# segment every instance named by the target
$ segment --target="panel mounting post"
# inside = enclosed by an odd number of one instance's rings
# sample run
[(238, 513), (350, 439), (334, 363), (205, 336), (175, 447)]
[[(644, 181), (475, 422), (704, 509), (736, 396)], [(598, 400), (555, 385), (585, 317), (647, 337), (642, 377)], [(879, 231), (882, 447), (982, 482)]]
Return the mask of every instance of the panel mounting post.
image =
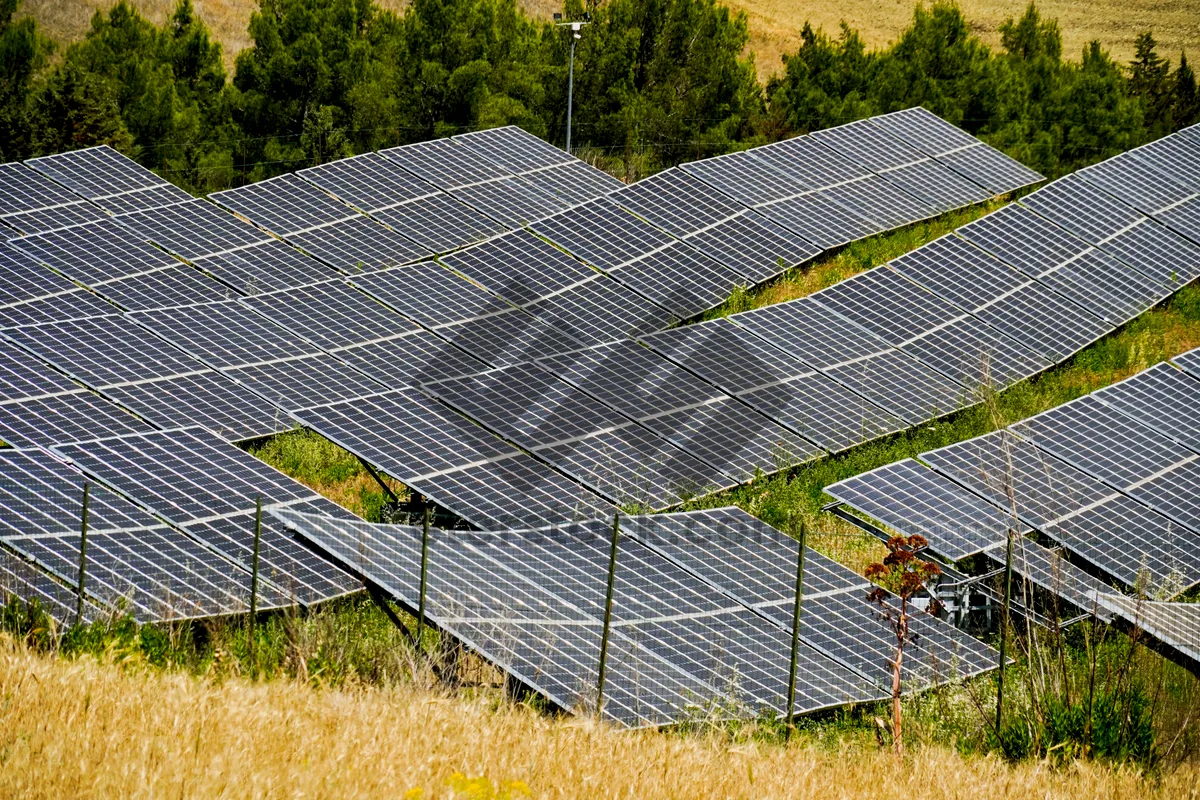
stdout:
[(792, 619), (792, 631), (789, 670), (787, 706), (787, 724), (789, 734), (794, 731), (796, 677), (797, 669), (802, 607), (803, 579), (805, 564), (807, 529), (806, 522), (802, 521), (799, 530), (799, 542), (795, 588), (795, 595)]
[(606, 678), (607, 658), (616, 570), (620, 531), (620, 511), (614, 514), (608, 576), (599, 663), (597, 689), (596, 713), (598, 718), (602, 715), (604, 686)]
[(422, 639), (425, 622), (426, 595), (427, 589), (428, 549), (432, 511), (431, 505), (427, 502), (424, 508), (423, 525), (421, 545), (421, 557), (417, 624), (415, 640), (418, 654), (422, 651)]
[(85, 482), (83, 488), (82, 501), (81, 524), (80, 555), (78, 577), (78, 587), (76, 617), (76, 625), (81, 624), (83, 619), (85, 600), (86, 567), (87, 555), (87, 538), (89, 519), (90, 484)]

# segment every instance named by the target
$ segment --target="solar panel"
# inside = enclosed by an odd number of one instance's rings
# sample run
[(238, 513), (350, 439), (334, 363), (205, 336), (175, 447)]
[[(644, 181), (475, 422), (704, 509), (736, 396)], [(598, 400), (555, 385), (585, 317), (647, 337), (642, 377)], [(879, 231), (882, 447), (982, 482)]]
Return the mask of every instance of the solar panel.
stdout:
[(107, 145), (99, 146), (26, 160), (25, 164), (113, 213), (119, 213), (189, 200), (192, 196), (169, 183)]
[(621, 505), (640, 504), (663, 508), (730, 482), (718, 471), (633, 424), (629, 419), (534, 365), (520, 365), (469, 377), (427, 385), (425, 390), (499, 434), (519, 444)]
[(513, 309), (467, 320), (445, 324), (432, 329), (439, 335), (452, 342), (467, 352), (494, 366), (517, 364), (538, 358), (580, 348), (584, 344), (568, 333), (558, 329), (521, 309)]
[(380, 269), (420, 260), (431, 255), (431, 251), (380, 225), (372, 219), (359, 216), (309, 230), (289, 234), (287, 239), (298, 248), (348, 274)]
[(1164, 362), (1160, 363), (1125, 380), (1093, 392), (1092, 396), (1132, 418), (1200, 452), (1200, 381)]
[[(14, 597), (28, 607), (37, 607), (64, 628), (76, 620), (77, 608), (77, 592), (26, 561), (0, 548), (0, 601), (7, 607)], [(88, 597), (84, 605), (83, 621), (90, 624), (102, 615), (101, 609)]]
[(438, 139), (381, 150), (379, 154), (441, 189), (453, 189), (487, 180), (511, 177), (513, 173), (478, 154), (472, 149), (450, 139)]
[(199, 268), (213, 275), (243, 294), (252, 295), (273, 290), (301, 286), (327, 280), (336, 273), (323, 263), (297, 250), (281, 241), (273, 240), (224, 253), (196, 258), (195, 263)]
[(666, 310), (606, 275), (596, 274), (574, 285), (524, 306), (527, 311), (557, 329), (567, 332), (575, 339), (586, 345), (604, 343), (662, 329), (678, 322), (678, 318)]
[(978, 139), (921, 106), (916, 106), (898, 111), (880, 115), (870, 118), (871, 125), (885, 131), (906, 144), (930, 156), (940, 156), (958, 150), (980, 144)]
[(807, 191), (819, 190), (843, 183), (872, 176), (871, 170), (822, 144), (810, 136), (799, 136), (748, 150), (755, 159), (766, 163), (795, 180)]
[(1114, 326), (1095, 316), (1051, 289), (1021, 274), (955, 236), (946, 235), (890, 262), (891, 267), (906, 277), (973, 314), (979, 319), (1052, 362), (1059, 363), (1112, 330)]
[(478, 286), (456, 275), (437, 263), (422, 262), (353, 278), (352, 284), (412, 319), (427, 326), (435, 326), (451, 322), (457, 322), (513, 309), (511, 304)]
[(248, 219), (270, 232), (283, 237), (320, 226), (361, 216), (358, 212), (329, 196), (311, 184), (290, 173), (233, 189), (214, 193), (208, 197), (222, 206)]
[[(430, 541), (427, 609), (435, 623), (564, 710), (586, 707), (588, 691), (580, 676), (594, 675), (599, 656), (599, 629), (577, 605), (547, 595), (545, 585), (531, 580), (521, 572), (495, 565), (488, 569), (474, 566), (484, 558), (460, 547), (462, 535), (437, 533)], [(676, 719), (692, 704), (704, 702), (714, 690), (633, 640), (618, 627), (610, 639), (610, 667), (603, 714), (627, 727), (660, 724)], [(292, 516), (286, 518), (303, 537), (347, 567), (365, 576), (411, 609), (416, 598), (411, 588), (421, 562), (412, 545), (412, 537), (385, 536), (369, 529)]]
[[(198, 428), (64, 445), (57, 450), (90, 476), (111, 486), (143, 507), (151, 509), (240, 565), (249, 563), (253, 540), (253, 507), (260, 496), (265, 506), (281, 504), (344, 517), (350, 514), (238, 448)], [(261, 563), (271, 582), (304, 605), (353, 590), (356, 583), (329, 564), (313, 556), (289, 538), (278, 524), (264, 524)]]
[(454, 142), (467, 148), (491, 162), (515, 174), (555, 165), (572, 163), (576, 160), (568, 153), (529, 133), (516, 126), (512, 125), (462, 134), (453, 137)]
[(427, 381), (473, 373), (486, 369), (487, 365), (366, 295), (337, 280), (302, 288), (259, 295), (243, 303), (293, 333), (300, 335), (389, 387), (412, 386)]
[(1006, 532), (1016, 527), (1024, 528), (1011, 516), (987, 503), (941, 475), (922, 466), (912, 459), (905, 459), (825, 487), (825, 492), (834, 499), (880, 522), (902, 535), (920, 534), (928, 541), (930, 550), (954, 561), (979, 553), (1005, 538)]
[(871, 235), (880, 231), (878, 223), (820, 193), (813, 193), (767, 203), (755, 207), (759, 213), (823, 249), (830, 249)]
[(11, 329), (4, 334), (10, 340), (84, 384), (97, 388), (110, 385), (207, 371), (204, 365), (121, 315), (107, 315), (102, 317)]
[(626, 212), (607, 200), (596, 200), (555, 215), (532, 226), (533, 230), (561, 246), (578, 257), (606, 271), (611, 271), (653, 251), (670, 245), (675, 241), (671, 236)]
[(0, 338), (0, 402), (62, 392), (74, 391), (78, 388), (76, 384), (63, 375), (52, 369), (42, 361), (16, 347), (6, 338)]
[(125, 308), (148, 308), (217, 299), (230, 293), (228, 287), (182, 264), (172, 257), (142, 241), (134, 234), (113, 221), (107, 220), (11, 240), (11, 245), (68, 277), (89, 286)]
[(327, 350), (378, 340), (397, 335), (419, 331), (421, 327), (381, 303), (340, 281), (334, 280), (303, 287), (262, 294), (242, 300), (242, 304), (277, 323), (280, 327), (300, 336)]
[[(1069, 561), (1060, 549), (1047, 549), (1024, 536), (1015, 541), (1012, 564), (1014, 573), (1033, 585), (1046, 590), (1074, 605), (1082, 613), (1095, 613), (1100, 620), (1109, 621), (1112, 615), (1105, 606), (1098, 604), (1097, 597), (1113, 592), (1111, 585), (1095, 578)], [(998, 546), (987, 552), (990, 561), (999, 568), (1003, 568), (1006, 561), (1005, 546)]]
[(767, 279), (787, 268), (808, 260), (821, 252), (819, 247), (793, 234), (771, 221), (725, 198), (719, 193), (674, 167), (614, 193), (611, 199), (669, 233), (682, 238), (699, 251), (756, 283)]
[(378, 153), (369, 152), (297, 171), (294, 175), (323, 189), (348, 204), (368, 213), (439, 193), (437, 188), (407, 171)]
[(1183, 134), (1175, 133), (1141, 146), (1130, 151), (1134, 158), (1147, 164), (1156, 170), (1167, 175), (1177, 182), (1193, 190), (1200, 190), (1200, 143)]
[(972, 404), (976, 400), (963, 385), (944, 376), (889, 345), (864, 329), (809, 298), (801, 299), (741, 313), (732, 318), (738, 325), (777, 347), (816, 367), (834, 380), (910, 424), (917, 424)]
[(1200, 250), (1187, 241), (1134, 209), (1072, 174), (1053, 183), (1022, 199), (1022, 204), (1134, 267), (1142, 273), (1168, 285), (1187, 282), (1200, 273)]
[(897, 187), (886, 178), (879, 176), (870, 176), (823, 189), (815, 195), (852, 210), (870, 222), (877, 231), (898, 227), (936, 215), (939, 211), (922, 197), (918, 197)]
[(1128, 626), (1157, 640), (1156, 647), (1160, 652), (1165, 649), (1172, 653), (1171, 658), (1178, 663), (1195, 664), (1200, 661), (1200, 604), (1181, 602), (1162, 602), (1107, 593), (1098, 597), (1101, 603), (1124, 619)]
[(1148, 214), (1154, 216), (1196, 196), (1196, 193), (1181, 186), (1127, 152), (1094, 165), (1079, 170), (1077, 174), (1099, 188)]
[(985, 187), (993, 194), (1002, 194), (1042, 180), (1042, 176), (918, 105), (912, 108), (870, 118), (871, 125), (886, 131), (896, 138), (936, 159), (960, 174)]
[(988, 200), (994, 193), (936, 160), (930, 159), (885, 170), (882, 174), (887, 180), (927, 203), (938, 212), (944, 212)]
[(611, 271), (612, 277), (681, 319), (692, 317), (719, 305), (728, 299), (735, 288), (746, 283), (739, 275), (696, 251), (683, 242), (676, 242)]
[(1195, 378), (1200, 378), (1200, 348), (1198, 348), (1173, 357), (1172, 361), (1190, 375)]
[(689, 175), (722, 192), (728, 196), (749, 206), (754, 206), (802, 194), (811, 188), (800, 181), (774, 168), (747, 150), (693, 162), (684, 163), (678, 167)]
[(772, 419), (828, 450), (837, 451), (902, 428), (905, 424), (884, 410), (824, 376), (793, 356), (786, 347), (779, 349), (727, 320), (714, 320), (695, 326), (689, 326), (645, 337), (647, 344), (711, 383), (738, 397)]
[(116, 221), (136, 232), (139, 236), (183, 258), (190, 260), (273, 240), (268, 234), (203, 199), (194, 200), (166, 207), (123, 215)]
[(443, 258), (441, 263), (516, 304), (527, 303), (577, 283), (597, 273), (526, 230), (519, 230), (506, 233)]
[(477, 154), (471, 149), (448, 139), (443, 139), (412, 144), (380, 151), (382, 155), (441, 189), (447, 190), (468, 205), (508, 227), (519, 227), (560, 210), (566, 206), (565, 202), (515, 177), (508, 171)]
[(86, 390), (80, 389), (73, 392), (45, 395), (0, 404), (0, 440), (9, 446), (26, 448), (87, 439), (100, 435), (118, 435), (148, 431), (152, 427), (112, 403)]
[(438, 193), (389, 208), (373, 212), (372, 216), (384, 224), (434, 253), (443, 253), (484, 239), (505, 229), (502, 225), (449, 195)]
[(99, 209), (29, 168), (19, 163), (0, 164), (0, 221), (21, 234), (31, 234), (88, 221), (103, 219), (106, 215)]
[(611, 175), (581, 160), (576, 160), (569, 163), (556, 165), (522, 173), (523, 180), (542, 192), (555, 198), (568, 205), (579, 203), (607, 195), (622, 188), (625, 184)]
[(1193, 530), (1200, 530), (1200, 455), (1107, 406), (1096, 398), (1085, 396), (1012, 426), (1012, 430), (1041, 449), (1056, 456)]
[(877, 267), (812, 295), (820, 303), (866, 327), (889, 343), (917, 357), (948, 377), (972, 388), (987, 384), (1003, 388), (1044, 369), (1048, 362), (979, 320), (961, 312), (945, 301), (912, 284), (890, 269)]
[(1165, 209), (1155, 214), (1155, 218), (1165, 226), (1187, 238), (1193, 243), (1200, 244), (1200, 197), (1192, 197), (1173, 206)]
[(816, 457), (821, 450), (733, 398), (639, 344), (626, 342), (595, 347), (538, 362), (556, 375), (644, 425), (687, 452), (715, 466), (735, 480), (748, 481), (760, 470), (768, 474)]
[(927, 156), (876, 126), (869, 120), (863, 119), (830, 128), (814, 131), (808, 135), (810, 139), (877, 173), (881, 173), (889, 169), (925, 160)]
[(1188, 569), (1200, 537), (1069, 465), (1006, 432), (997, 432), (924, 454), (920, 457), (942, 472), (1048, 536), (1128, 586), (1137, 586), (1142, 575), (1147, 572), (1158, 585), (1174, 574), (1183, 574), (1189, 584), (1200, 579), (1200, 564)]
[(7, 327), (15, 325), (109, 313), (114, 310), (112, 306), (95, 295), (48, 269), (22, 253), (0, 242), (0, 326)]

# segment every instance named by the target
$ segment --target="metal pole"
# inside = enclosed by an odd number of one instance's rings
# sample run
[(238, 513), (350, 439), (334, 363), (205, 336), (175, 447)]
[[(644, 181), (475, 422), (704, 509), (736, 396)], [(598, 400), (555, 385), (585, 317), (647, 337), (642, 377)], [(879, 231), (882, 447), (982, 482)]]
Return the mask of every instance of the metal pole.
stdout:
[(82, 502), (81, 525), (80, 558), (79, 564), (76, 624), (82, 623), (84, 610), (85, 596), (87, 546), (87, 536), (89, 521), (90, 484), (85, 482), (83, 489)]
[(576, 39), (578, 35), (575, 31), (572, 31), (570, 51), (569, 68), (568, 102), (567, 119), (566, 146), (566, 152), (571, 153), (571, 136), (572, 114), (573, 92), (573, 66), (575, 46)]
[(620, 530), (620, 514), (618, 511), (614, 516), (610, 554), (609, 571), (606, 595), (598, 675), (596, 711), (598, 718), (602, 711), (603, 695), (606, 676), (607, 656), (614, 588)]
[(1006, 656), (1007, 636), (1009, 624), (1013, 562), (1013, 531), (1009, 530), (1007, 538), (1003, 601), (1001, 624), (997, 686), (997, 697), (996, 718), (995, 725), (998, 737), (1001, 730)]
[(249, 617), (248, 621), (249, 651), (251, 663), (255, 662), (256, 650), (255, 632), (257, 609), (257, 594), (259, 574), (259, 568), (261, 537), (262, 507), (262, 500), (261, 496), (256, 499), (256, 508), (253, 546)]
[(418, 612), (416, 635), (415, 640), (418, 651), (422, 650), (422, 638), (425, 621), (425, 611), (427, 584), (428, 547), (431, 519), (431, 506), (427, 503), (424, 509), (424, 518), (421, 547), (421, 557)]
[(806, 540), (806, 522), (801, 522), (799, 534), (799, 549), (795, 587), (795, 596), (793, 612), (791, 648), (789, 670), (787, 706), (787, 721), (789, 732), (794, 729), (796, 676), (798, 658), (799, 638), (802, 604), (803, 580), (805, 562)]

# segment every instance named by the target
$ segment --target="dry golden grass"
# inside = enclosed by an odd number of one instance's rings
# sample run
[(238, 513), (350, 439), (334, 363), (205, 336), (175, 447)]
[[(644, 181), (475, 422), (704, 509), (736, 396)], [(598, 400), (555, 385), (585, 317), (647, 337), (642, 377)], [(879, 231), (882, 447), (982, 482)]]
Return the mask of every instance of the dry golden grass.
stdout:
[(284, 680), (255, 684), (236, 679), (218, 682), (156, 671), (39, 656), (3, 639), (0, 654), (0, 797), (363, 797), (748, 798), (1034, 798), (1200, 798), (1200, 768), (1191, 765), (1152, 782), (1129, 770), (1079, 762), (1058, 770), (1042, 763), (1010, 765), (994, 758), (965, 758), (942, 746), (928, 745), (911, 754), (898, 769), (892, 755), (861, 744), (799, 742), (787, 747), (714, 737), (616, 731), (587, 721), (550, 719), (486, 696), (468, 700), (414, 688), (330, 690)]
[[(1200, 4), (1193, 0), (1041, 0), (1037, 3), (1044, 16), (1058, 19), (1063, 30), (1065, 53), (1076, 59), (1086, 43), (1097, 38), (1122, 62), (1132, 57), (1135, 35), (1150, 29), (1161, 43), (1161, 52), (1176, 61), (1180, 50), (1194, 44), (1200, 51)], [(843, 19), (860, 32), (869, 46), (883, 46), (894, 40), (911, 21), (915, 0), (825, 0), (801, 3), (794, 0), (725, 0), (727, 6), (747, 12), (751, 35), (750, 49), (755, 53), (759, 72), (764, 78), (782, 70), (781, 55), (797, 48), (799, 31), (806, 20), (834, 35)], [(65, 42), (81, 38), (94, 11), (110, 7), (114, 0), (25, 0), (25, 11), (36, 17), (54, 39)], [(251, 12), (257, 8), (257, 0), (194, 0), (199, 13), (225, 47), (227, 65), (231, 67), (234, 54), (250, 44), (246, 31)], [(1023, 12), (1028, 0), (958, 0), (975, 31), (990, 45), (999, 46), (999, 25)], [(132, 0), (133, 4), (157, 24), (167, 19), (175, 0)], [(546, 20), (563, 5), (555, 0), (519, 0), (529, 14)], [(402, 9), (407, 0), (376, 0), (385, 8)]]

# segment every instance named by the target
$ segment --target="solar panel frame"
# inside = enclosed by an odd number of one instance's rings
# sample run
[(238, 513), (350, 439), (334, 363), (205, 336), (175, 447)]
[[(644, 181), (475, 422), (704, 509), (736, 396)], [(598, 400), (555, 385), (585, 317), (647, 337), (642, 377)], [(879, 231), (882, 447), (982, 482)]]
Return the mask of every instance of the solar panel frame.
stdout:
[(460, 348), (493, 366), (504, 366), (523, 363), (535, 359), (581, 348), (583, 343), (567, 332), (556, 328), (522, 309), (514, 309), (433, 327), (434, 331)]
[(876, 222), (820, 193), (812, 193), (761, 204), (754, 207), (757, 212), (823, 249), (831, 249), (873, 235), (881, 230)]
[(1200, 381), (1165, 362), (1159, 363), (1126, 379), (1093, 392), (1092, 396), (1122, 413), (1187, 446), (1200, 453)]
[(1200, 190), (1200, 144), (1183, 133), (1176, 133), (1161, 138), (1129, 151), (1134, 158), (1145, 163), (1159, 172), (1170, 175), (1172, 179), (1193, 190)]
[(625, 211), (606, 199), (599, 199), (570, 209), (534, 224), (531, 230), (554, 242), (582, 260), (606, 271), (612, 271), (654, 251), (668, 246), (676, 241), (673, 237)]
[[(0, 599), (7, 607), (14, 597), (30, 609), (35, 606), (61, 626), (66, 627), (77, 620), (77, 591), (52, 577), (42, 570), (0, 547)], [(104, 612), (89, 596), (84, 603), (82, 621), (89, 624), (101, 618)]]
[(102, 219), (107, 216), (103, 211), (60, 186), (39, 173), (20, 163), (0, 164), (0, 221), (21, 234), (31, 234), (88, 221)]
[(1124, 153), (1080, 170), (1076, 173), (1092, 184), (1150, 215), (1154, 216), (1196, 196), (1196, 192), (1187, 189), (1128, 153)]

